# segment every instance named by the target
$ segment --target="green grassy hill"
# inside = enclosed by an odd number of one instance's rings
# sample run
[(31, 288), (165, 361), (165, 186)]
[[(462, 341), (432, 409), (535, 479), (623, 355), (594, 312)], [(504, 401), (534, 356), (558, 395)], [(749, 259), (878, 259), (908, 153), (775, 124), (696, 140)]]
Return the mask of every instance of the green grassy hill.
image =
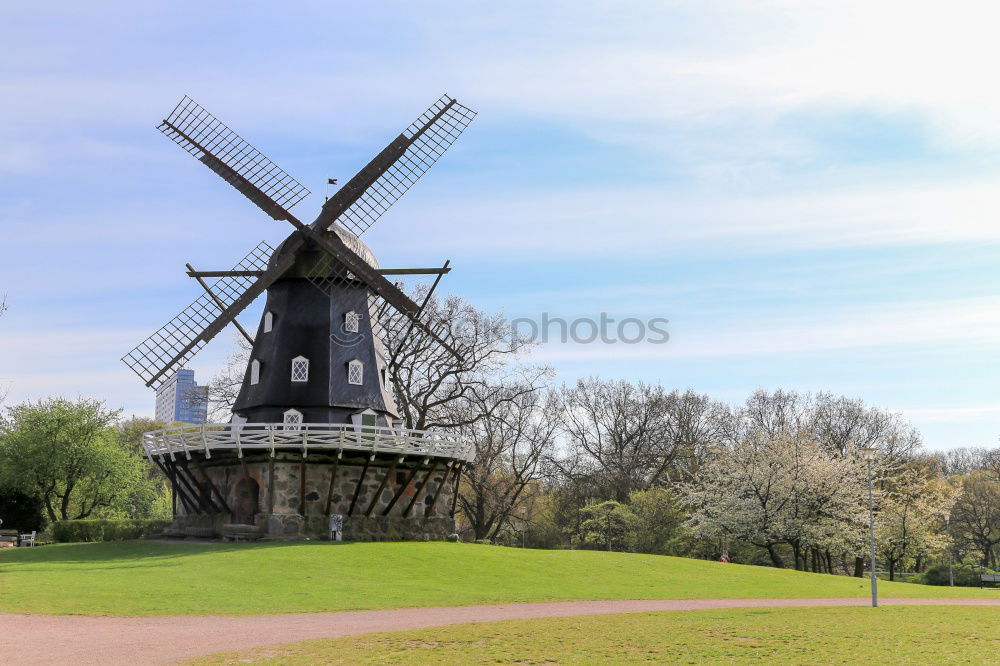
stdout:
[[(142, 541), (136, 542), (61, 545), (0, 551), (0, 612), (136, 615), (196, 614), (261, 614), (561, 600), (739, 598), (810, 598), (861, 597), (868, 595), (868, 580), (670, 557), (588, 551), (546, 551), (445, 543), (355, 543), (188, 544)], [(999, 592), (885, 582), (879, 585), (884, 597), (951, 597), (1000, 596)]]

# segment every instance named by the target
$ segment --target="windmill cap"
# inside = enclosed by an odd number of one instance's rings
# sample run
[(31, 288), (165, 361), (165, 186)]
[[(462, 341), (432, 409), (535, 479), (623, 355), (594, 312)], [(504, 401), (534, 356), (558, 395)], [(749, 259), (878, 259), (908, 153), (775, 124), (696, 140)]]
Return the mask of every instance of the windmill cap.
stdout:
[[(349, 248), (363, 260), (375, 269), (379, 268), (379, 264), (373, 252), (358, 236), (347, 230), (334, 224), (329, 227), (326, 233), (335, 233), (342, 241)], [(268, 268), (272, 267), (276, 262), (278, 257), (282, 255), (286, 250), (286, 245), (291, 236), (279, 245), (270, 258), (268, 262)]]

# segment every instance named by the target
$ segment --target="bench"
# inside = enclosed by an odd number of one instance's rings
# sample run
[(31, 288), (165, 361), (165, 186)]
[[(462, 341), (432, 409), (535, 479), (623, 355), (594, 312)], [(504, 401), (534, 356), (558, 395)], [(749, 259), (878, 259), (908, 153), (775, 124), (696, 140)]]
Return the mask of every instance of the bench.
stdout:
[(981, 582), (984, 586), (988, 583), (996, 584), (1000, 583), (1000, 574), (980, 574)]

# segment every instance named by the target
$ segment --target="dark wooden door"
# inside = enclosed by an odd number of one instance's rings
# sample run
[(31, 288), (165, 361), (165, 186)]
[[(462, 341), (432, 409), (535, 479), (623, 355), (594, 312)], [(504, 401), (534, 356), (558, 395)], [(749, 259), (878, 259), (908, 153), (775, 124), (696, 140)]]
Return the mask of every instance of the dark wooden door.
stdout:
[(254, 524), (254, 515), (259, 512), (259, 485), (256, 480), (244, 477), (237, 482), (235, 490), (235, 501), (232, 508), (232, 519), (235, 524), (245, 524), (250, 525)]

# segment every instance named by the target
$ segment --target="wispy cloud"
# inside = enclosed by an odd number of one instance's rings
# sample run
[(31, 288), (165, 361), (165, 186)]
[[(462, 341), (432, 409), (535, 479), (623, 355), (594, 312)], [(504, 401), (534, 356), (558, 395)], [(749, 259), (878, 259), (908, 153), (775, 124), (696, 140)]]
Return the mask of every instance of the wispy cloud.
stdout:
[[(980, 349), (1000, 349), (1000, 297), (887, 304), (859, 308), (845, 307), (837, 310), (734, 321), (716, 320), (709, 322), (673, 322), (668, 327), (672, 338), (664, 344), (604, 344), (598, 341), (588, 344), (555, 341), (558, 329), (552, 328), (553, 339), (533, 354), (534, 359), (544, 362), (579, 360), (661, 360), (689, 358), (784, 356), (810, 352), (888, 347), (897, 349), (912, 346), (964, 345)], [(580, 336), (585, 337), (592, 329), (581, 325)]]

